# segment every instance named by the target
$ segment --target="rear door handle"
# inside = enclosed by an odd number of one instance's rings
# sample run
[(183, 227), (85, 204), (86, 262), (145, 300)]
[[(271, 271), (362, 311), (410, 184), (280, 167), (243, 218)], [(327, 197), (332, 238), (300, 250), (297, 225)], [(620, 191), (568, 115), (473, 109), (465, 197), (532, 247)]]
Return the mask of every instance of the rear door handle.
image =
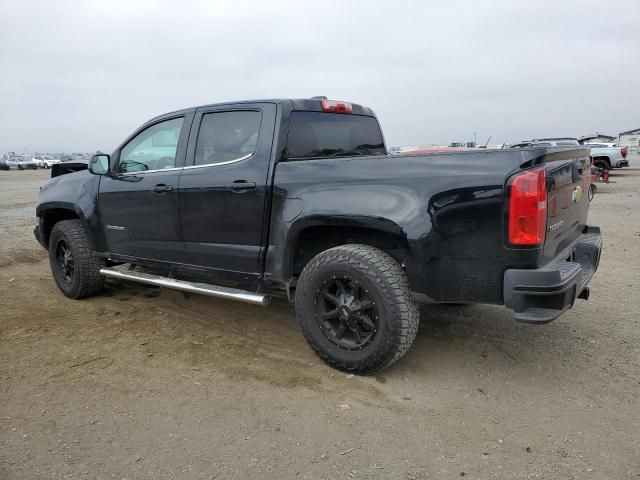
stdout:
[(151, 189), (151, 192), (155, 194), (161, 194), (169, 192), (173, 190), (173, 186), (169, 185), (162, 184), (158, 184)]
[(241, 193), (250, 190), (256, 189), (256, 182), (236, 181), (235, 182), (228, 184), (226, 188), (235, 192)]

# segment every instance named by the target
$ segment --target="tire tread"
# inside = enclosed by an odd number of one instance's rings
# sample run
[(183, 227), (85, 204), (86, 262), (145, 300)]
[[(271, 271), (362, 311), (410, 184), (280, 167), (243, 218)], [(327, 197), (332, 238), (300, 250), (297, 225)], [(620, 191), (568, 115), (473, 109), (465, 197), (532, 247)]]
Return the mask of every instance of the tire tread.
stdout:
[(370, 356), (364, 361), (357, 364), (349, 363), (334, 358), (313, 340), (306, 322), (300, 322), (304, 336), (319, 357), (332, 367), (348, 372), (359, 373), (375, 373), (388, 367), (404, 355), (415, 339), (419, 324), (419, 310), (412, 297), (406, 273), (394, 258), (382, 251), (372, 246), (360, 244), (348, 244), (332, 248), (320, 253), (310, 261), (304, 269), (299, 279), (296, 294), (296, 310), (302, 311), (298, 303), (309, 299), (312, 292), (308, 292), (310, 281), (316, 274), (319, 268), (328, 264), (346, 264), (358, 270), (364, 274), (382, 290), (385, 301), (393, 318), (389, 323), (390, 338), (385, 349)]
[(74, 283), (71, 288), (66, 290), (58, 284), (62, 292), (67, 296), (71, 298), (78, 299), (96, 295), (103, 291), (104, 283), (104, 278), (99, 272), (104, 263), (102, 259), (96, 257), (84, 227), (80, 220), (64, 220), (55, 224), (51, 232), (49, 250), (49, 254), (52, 270), (55, 270), (55, 253), (52, 245), (55, 238), (61, 235), (67, 240), (74, 256), (74, 275), (79, 275), (79, 281)]

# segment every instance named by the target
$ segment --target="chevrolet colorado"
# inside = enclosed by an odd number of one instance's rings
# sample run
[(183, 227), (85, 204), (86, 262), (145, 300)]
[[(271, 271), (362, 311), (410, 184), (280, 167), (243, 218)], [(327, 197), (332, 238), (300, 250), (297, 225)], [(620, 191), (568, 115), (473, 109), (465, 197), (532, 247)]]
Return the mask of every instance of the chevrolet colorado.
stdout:
[(56, 169), (38, 194), (36, 237), (48, 252), (54, 279), (63, 294), (76, 299), (101, 293), (106, 277), (134, 281), (265, 305), (271, 296), (280, 295), (294, 303), (301, 329), (312, 348), (331, 366), (355, 373), (377, 372), (401, 357), (414, 340), (419, 322), (418, 303), (478, 303), (505, 304), (521, 322), (546, 323), (572, 307), (576, 298), (588, 298), (588, 282), (598, 266), (602, 243), (598, 227), (588, 226), (589, 148), (579, 146), (562, 148), (548, 147), (388, 155), (378, 121), (370, 108), (316, 96), (312, 99), (247, 101), (191, 108), (162, 115), (143, 124), (110, 155), (96, 155), (87, 163)]

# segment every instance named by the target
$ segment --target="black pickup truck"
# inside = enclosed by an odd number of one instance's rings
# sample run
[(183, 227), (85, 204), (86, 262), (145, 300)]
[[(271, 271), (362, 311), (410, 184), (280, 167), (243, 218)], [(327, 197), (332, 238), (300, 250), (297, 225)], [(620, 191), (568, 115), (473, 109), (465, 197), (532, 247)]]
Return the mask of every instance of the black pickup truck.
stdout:
[(590, 172), (588, 147), (458, 151), (448, 153), (388, 155), (378, 121), (370, 108), (317, 96), (310, 99), (245, 101), (191, 108), (162, 115), (144, 124), (110, 155), (95, 155), (88, 164), (57, 170), (38, 195), (36, 237), (49, 253), (54, 279), (64, 295), (76, 299), (101, 293), (106, 276), (260, 304), (277, 294), (292, 301), (305, 338), (324, 361), (339, 369), (362, 374), (383, 369), (401, 357), (414, 340), (419, 322), (418, 303), (500, 303), (513, 310), (517, 321), (536, 323), (550, 322), (590, 292), (587, 285), (599, 262), (602, 243), (599, 228), (587, 225)]

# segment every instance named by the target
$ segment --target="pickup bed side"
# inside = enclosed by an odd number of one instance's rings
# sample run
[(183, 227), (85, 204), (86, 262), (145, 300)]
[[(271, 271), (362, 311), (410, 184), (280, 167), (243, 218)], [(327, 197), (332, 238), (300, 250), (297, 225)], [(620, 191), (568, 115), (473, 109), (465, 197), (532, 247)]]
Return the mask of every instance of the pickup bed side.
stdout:
[[(464, 302), (503, 303), (503, 274), (509, 268), (532, 269), (541, 266), (544, 260), (543, 248), (517, 249), (507, 247), (504, 231), (505, 185), (507, 178), (523, 169), (544, 164), (553, 155), (548, 148), (479, 151), (444, 154), (328, 159), (278, 163), (274, 179), (275, 186), (265, 281), (277, 284), (285, 284), (295, 278), (310, 259), (325, 248), (345, 243), (368, 243), (386, 251), (405, 267), (414, 296), (424, 302)], [(570, 150), (572, 155), (588, 155), (587, 150)], [(570, 241), (575, 241), (582, 224), (572, 233)]]

